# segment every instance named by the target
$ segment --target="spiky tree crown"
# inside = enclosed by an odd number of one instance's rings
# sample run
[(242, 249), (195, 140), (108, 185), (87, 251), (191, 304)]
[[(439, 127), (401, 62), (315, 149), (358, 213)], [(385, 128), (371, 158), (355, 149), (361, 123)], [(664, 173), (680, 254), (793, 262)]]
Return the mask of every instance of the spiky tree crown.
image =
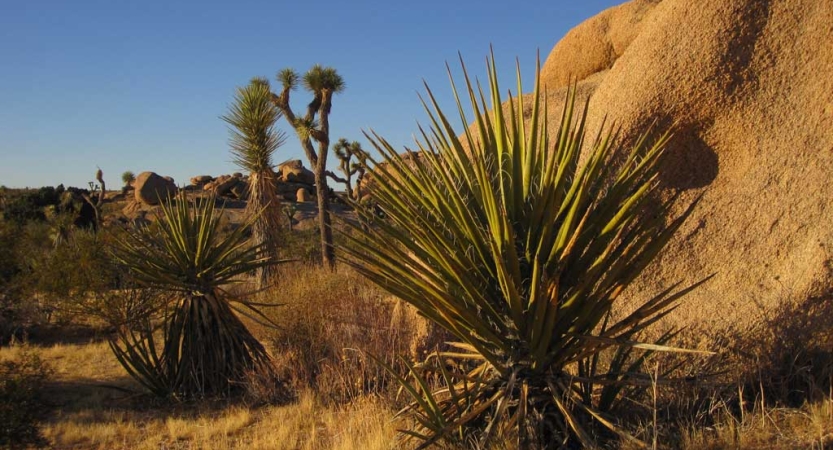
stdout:
[(316, 64), (303, 76), (303, 82), (305, 89), (316, 94), (326, 89), (334, 93), (338, 93), (344, 90), (345, 84), (343, 79), (333, 67), (326, 67)]
[(293, 90), (296, 88), (299, 77), (297, 73), (294, 69), (290, 68), (285, 68), (278, 72), (276, 78), (282, 85), (284, 89)]
[(282, 115), (272, 102), (272, 94), (268, 81), (263, 78), (254, 78), (248, 85), (237, 89), (235, 96), (234, 103), (230, 106), (228, 114), (220, 118), (232, 126), (230, 142), (233, 161), (243, 169), (253, 173), (263, 172), (272, 168), (272, 155), (285, 140), (285, 133), (275, 129), (275, 123)]

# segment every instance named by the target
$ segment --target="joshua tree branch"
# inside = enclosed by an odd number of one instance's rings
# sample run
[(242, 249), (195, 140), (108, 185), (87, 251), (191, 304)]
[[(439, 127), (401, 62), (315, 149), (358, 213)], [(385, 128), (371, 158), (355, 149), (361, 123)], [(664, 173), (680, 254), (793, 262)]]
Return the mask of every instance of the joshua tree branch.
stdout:
[[(291, 126), (297, 131), (297, 120), (295, 115), (289, 104), (290, 94), (290, 88), (285, 87), (280, 96), (273, 94), (272, 101), (281, 112)], [(318, 156), (309, 138), (304, 139), (300, 139), (302, 147), (307, 158), (313, 166), (317, 166), (318, 162)], [(313, 134), (318, 130), (313, 130)]]
[(328, 170), (324, 174), (336, 182), (346, 184), (350, 185), (348, 180), (337, 175), (333, 172)]

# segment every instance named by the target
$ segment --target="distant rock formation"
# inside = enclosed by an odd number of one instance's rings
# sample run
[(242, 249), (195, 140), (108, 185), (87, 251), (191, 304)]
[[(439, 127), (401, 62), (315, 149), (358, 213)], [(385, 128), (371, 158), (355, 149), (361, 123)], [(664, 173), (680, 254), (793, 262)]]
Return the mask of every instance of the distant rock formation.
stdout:
[[(306, 190), (308, 202), (314, 195), (314, 176), (312, 172), (304, 167), (301, 160), (289, 160), (276, 168), (276, 181), (278, 193), (284, 200), (293, 202), (297, 200), (300, 190)], [(184, 189), (192, 191), (208, 191), (220, 197), (227, 197), (242, 200), (248, 199), (248, 176), (238, 172), (231, 175), (220, 175), (215, 178), (209, 175), (203, 175), (192, 177), (189, 185)]]
[(314, 173), (310, 170), (304, 167), (301, 160), (291, 160), (285, 162), (278, 166), (277, 171), (280, 181), (291, 183), (299, 183), (311, 186), (315, 185), (315, 180)]

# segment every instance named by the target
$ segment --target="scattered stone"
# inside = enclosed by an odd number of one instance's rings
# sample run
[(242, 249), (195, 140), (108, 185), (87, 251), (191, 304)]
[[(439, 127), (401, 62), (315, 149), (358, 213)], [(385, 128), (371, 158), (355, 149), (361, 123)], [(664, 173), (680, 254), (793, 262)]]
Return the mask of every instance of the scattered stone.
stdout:
[(299, 203), (310, 201), (311, 197), (309, 191), (305, 188), (299, 188), (296, 193), (296, 201)]

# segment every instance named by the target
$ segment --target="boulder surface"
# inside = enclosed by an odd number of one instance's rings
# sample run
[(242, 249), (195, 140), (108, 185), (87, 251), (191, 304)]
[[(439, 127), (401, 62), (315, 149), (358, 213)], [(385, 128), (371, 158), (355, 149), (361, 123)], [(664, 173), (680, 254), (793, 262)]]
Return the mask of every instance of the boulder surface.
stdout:
[(762, 306), (805, 299), (833, 286), (833, 78), (833, 2), (812, 0), (634, 0), (594, 16), (567, 34), (553, 49), (542, 68), (542, 81), (550, 89), (550, 132), (560, 118), (566, 85), (571, 76), (578, 80), (579, 98), (589, 98), (588, 130), (593, 135), (605, 117), (620, 126), (625, 143), (656, 121), (662, 127), (677, 123), (661, 181), (665, 191), (683, 190), (676, 214), (701, 193), (704, 197), (662, 255), (625, 294), (640, 301), (677, 282), (692, 283), (714, 273), (716, 277), (689, 295), (675, 315), (681, 322), (703, 320), (728, 324), (747, 321), (760, 315)]
[(137, 176), (134, 185), (135, 201), (148, 205), (158, 205), (159, 201), (176, 195), (177, 191), (176, 185), (171, 181), (153, 172), (143, 172)]

